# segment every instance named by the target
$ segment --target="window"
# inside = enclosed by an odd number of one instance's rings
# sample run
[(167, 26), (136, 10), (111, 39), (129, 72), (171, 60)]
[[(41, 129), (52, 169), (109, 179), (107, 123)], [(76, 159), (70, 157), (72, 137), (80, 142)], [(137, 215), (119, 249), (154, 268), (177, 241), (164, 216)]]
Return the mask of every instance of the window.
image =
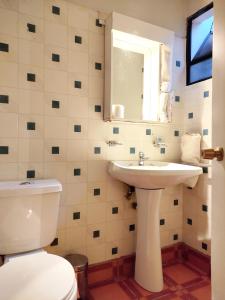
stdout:
[(195, 83), (208, 79), (212, 77), (212, 54), (213, 32), (213, 25), (214, 21), (213, 14), (213, 2), (205, 7), (198, 11), (187, 19), (187, 47), (186, 51), (187, 79), (187, 85)]

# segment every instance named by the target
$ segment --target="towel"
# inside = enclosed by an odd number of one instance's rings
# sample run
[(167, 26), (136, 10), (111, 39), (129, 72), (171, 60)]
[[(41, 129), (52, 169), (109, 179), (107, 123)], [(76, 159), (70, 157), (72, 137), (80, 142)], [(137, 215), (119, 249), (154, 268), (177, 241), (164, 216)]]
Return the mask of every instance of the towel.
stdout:
[(201, 135), (198, 133), (187, 133), (189, 134), (184, 134), (181, 139), (181, 160), (184, 162), (194, 164), (199, 164), (200, 160), (200, 156), (201, 150), (200, 152), (201, 139)]
[(161, 85), (160, 88), (161, 92), (167, 93), (171, 92), (171, 82), (163, 81), (162, 83), (161, 81)]
[(171, 93), (160, 93), (159, 111), (159, 121), (162, 122), (167, 122), (171, 121), (172, 107), (171, 98), (172, 100), (173, 94)]
[(165, 44), (161, 45), (161, 83), (164, 82), (169, 82), (171, 81), (170, 74), (170, 68), (171, 56), (171, 52), (169, 48)]
[(173, 94), (171, 90), (171, 71), (170, 67), (171, 63), (171, 53), (170, 48), (163, 44), (162, 43), (160, 50), (161, 67), (160, 74), (160, 95), (158, 113), (158, 118), (160, 122), (167, 122), (171, 121), (172, 109), (172, 96)]

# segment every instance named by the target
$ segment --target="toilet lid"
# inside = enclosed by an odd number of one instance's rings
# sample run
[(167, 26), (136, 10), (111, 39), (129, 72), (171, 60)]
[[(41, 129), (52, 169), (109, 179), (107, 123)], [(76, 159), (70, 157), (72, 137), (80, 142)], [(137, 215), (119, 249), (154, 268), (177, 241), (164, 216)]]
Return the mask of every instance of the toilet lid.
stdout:
[(63, 258), (55, 255), (44, 253), (31, 255), (27, 254), (9, 261), (9, 262), (0, 267), (0, 298), (6, 300), (64, 300), (68, 299), (68, 296), (77, 289), (75, 278), (74, 270), (71, 264)]

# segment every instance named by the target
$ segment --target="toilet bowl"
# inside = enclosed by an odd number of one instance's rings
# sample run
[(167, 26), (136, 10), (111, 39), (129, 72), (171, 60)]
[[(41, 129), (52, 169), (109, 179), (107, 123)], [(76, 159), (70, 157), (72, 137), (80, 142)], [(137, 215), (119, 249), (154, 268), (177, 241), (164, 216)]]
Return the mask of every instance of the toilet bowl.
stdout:
[(5, 300), (73, 300), (77, 299), (77, 285), (74, 270), (72, 266), (68, 261), (61, 257), (56, 255), (50, 254), (42, 250), (38, 251), (32, 251), (28, 253), (20, 254), (6, 257), (4, 265), (0, 267), (0, 299)]
[(56, 179), (46, 179), (44, 180), (34, 180), (26, 182), (0, 182), (0, 218), (1, 222), (0, 231), (0, 255), (4, 255), (4, 263), (0, 268), (0, 300), (77, 300), (77, 286), (74, 269), (70, 263), (62, 257), (48, 253), (42, 249), (50, 244), (56, 236), (60, 197), (60, 192), (63, 190), (61, 185)]

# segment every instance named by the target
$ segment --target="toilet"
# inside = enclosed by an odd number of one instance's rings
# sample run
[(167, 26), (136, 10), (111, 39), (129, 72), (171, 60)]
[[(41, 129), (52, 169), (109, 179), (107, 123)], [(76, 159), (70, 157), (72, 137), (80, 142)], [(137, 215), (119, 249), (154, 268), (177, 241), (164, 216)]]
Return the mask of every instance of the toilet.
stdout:
[(54, 239), (56, 235), (60, 196), (62, 189), (61, 183), (54, 179), (49, 179), (45, 180), (34, 180), (26, 182), (0, 182), (0, 255), (4, 255), (4, 263), (0, 268), (0, 300), (77, 300), (77, 284), (73, 267), (68, 261), (59, 256), (47, 253), (43, 248), (51, 243)]

